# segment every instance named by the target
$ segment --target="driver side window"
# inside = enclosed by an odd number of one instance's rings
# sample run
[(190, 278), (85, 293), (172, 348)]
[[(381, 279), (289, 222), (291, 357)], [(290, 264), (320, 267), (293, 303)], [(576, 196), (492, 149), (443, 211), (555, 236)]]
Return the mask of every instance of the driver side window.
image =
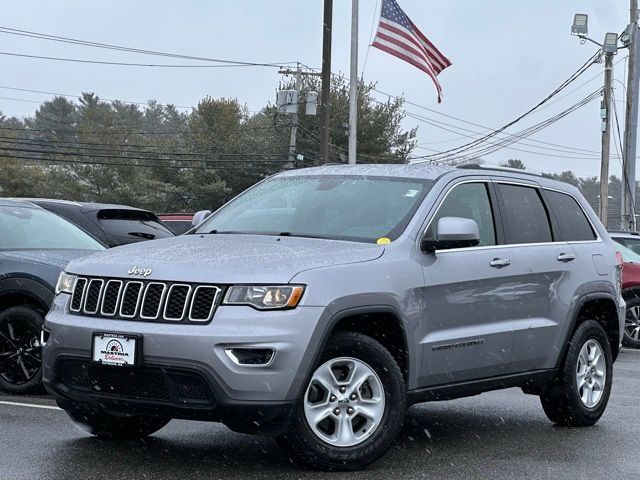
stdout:
[(480, 236), (480, 241), (479, 246), (487, 246), (496, 245), (495, 223), (486, 182), (480, 182), (476, 183), (465, 183), (457, 185), (451, 189), (431, 220), (425, 236), (430, 239), (435, 239), (437, 232), (437, 227), (439, 219), (443, 217), (459, 217), (474, 220), (478, 225)]

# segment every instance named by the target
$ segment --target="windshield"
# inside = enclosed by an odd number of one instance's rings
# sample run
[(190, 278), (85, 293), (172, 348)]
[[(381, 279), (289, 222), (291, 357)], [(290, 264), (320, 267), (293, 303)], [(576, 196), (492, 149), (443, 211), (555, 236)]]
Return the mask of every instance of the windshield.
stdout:
[(237, 233), (306, 236), (367, 242), (377, 242), (380, 238), (394, 240), (401, 234), (411, 217), (434, 182), (430, 180), (360, 176), (323, 176), (276, 177), (265, 181), (247, 191), (225, 206), (199, 228), (195, 233)]
[(0, 249), (65, 249), (102, 250), (103, 246), (79, 228), (58, 216), (43, 209), (17, 206), (0, 206)]

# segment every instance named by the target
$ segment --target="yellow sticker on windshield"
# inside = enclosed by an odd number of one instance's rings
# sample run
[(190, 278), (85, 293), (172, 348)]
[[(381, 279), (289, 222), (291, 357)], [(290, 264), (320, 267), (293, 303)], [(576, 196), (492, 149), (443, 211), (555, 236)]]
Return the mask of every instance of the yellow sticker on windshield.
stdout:
[(391, 243), (391, 240), (388, 238), (384, 237), (377, 239), (377, 244), (382, 245)]

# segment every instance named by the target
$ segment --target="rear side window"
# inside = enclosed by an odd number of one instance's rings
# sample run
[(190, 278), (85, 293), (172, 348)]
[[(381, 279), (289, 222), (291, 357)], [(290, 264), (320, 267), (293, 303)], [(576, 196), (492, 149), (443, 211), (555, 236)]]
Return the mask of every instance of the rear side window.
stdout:
[(498, 187), (502, 196), (506, 213), (506, 224), (509, 243), (516, 244), (537, 243), (552, 242), (552, 234), (548, 215), (537, 188), (499, 183)]
[(111, 209), (98, 211), (97, 218), (101, 225), (109, 237), (118, 245), (138, 241), (165, 238), (175, 236), (172, 232), (158, 220), (156, 216), (150, 212), (135, 210), (124, 210)]
[(583, 210), (578, 203), (572, 196), (559, 192), (546, 190), (545, 194), (560, 226), (563, 241), (585, 241), (594, 240), (596, 236)]

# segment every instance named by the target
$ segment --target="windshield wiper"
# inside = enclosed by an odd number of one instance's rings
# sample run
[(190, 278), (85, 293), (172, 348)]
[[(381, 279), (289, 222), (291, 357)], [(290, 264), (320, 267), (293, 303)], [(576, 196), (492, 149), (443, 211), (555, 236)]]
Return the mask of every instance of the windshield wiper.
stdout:
[[(236, 231), (222, 231), (215, 229), (212, 230), (206, 233), (209, 234), (240, 234), (245, 235), (252, 234), (252, 232)], [(205, 233), (205, 232), (199, 232), (201, 233)]]
[(319, 235), (307, 234), (298, 233), (286, 232), (281, 232), (276, 236), (294, 237), (305, 238), (326, 239), (332, 239), (332, 237)]

